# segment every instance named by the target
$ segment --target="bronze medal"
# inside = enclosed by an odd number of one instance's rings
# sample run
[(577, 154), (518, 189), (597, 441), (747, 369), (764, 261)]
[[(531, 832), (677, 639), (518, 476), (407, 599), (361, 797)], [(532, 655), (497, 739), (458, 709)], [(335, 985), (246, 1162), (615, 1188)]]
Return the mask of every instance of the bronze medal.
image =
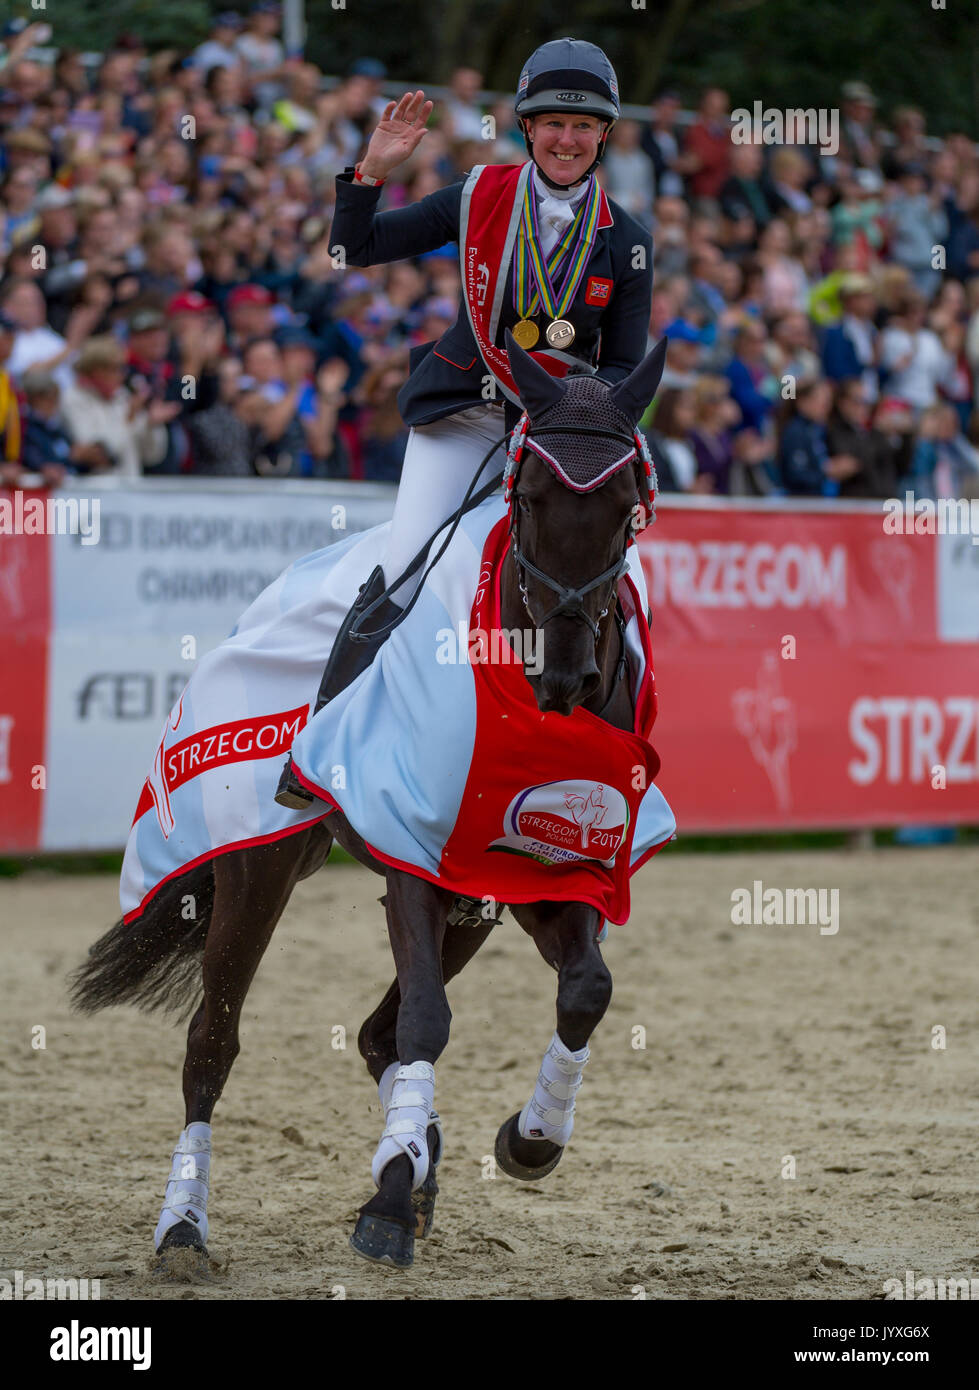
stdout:
[(533, 319), (525, 318), (517, 322), (511, 330), (513, 336), (518, 345), (525, 350), (532, 348), (538, 340), (540, 334), (538, 325)]
[(567, 319), (558, 319), (551, 322), (545, 330), (545, 336), (550, 346), (556, 349), (563, 349), (569, 347), (573, 342), (576, 336), (574, 326)]

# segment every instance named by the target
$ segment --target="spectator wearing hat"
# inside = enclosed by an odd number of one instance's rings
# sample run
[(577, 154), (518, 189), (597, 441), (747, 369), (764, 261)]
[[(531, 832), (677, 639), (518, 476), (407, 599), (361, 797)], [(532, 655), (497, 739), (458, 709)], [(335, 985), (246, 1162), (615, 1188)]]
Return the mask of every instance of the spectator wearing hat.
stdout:
[(899, 172), (899, 193), (886, 205), (884, 217), (890, 236), (889, 257), (909, 271), (915, 288), (929, 299), (941, 282), (941, 272), (932, 267), (933, 246), (945, 244), (949, 228), (940, 190), (927, 191), (927, 175), (924, 163), (907, 163)]
[(179, 379), (175, 382), (174, 364), (170, 357), (171, 346), (167, 318), (161, 311), (151, 308), (142, 308), (133, 313), (128, 321), (126, 386), (135, 394), (146, 394), (147, 401), (175, 400), (176, 406), (172, 419), (164, 423), (168, 434), (166, 455), (154, 465), (153, 472), (174, 473), (179, 472), (184, 450), (184, 442), (177, 417), (181, 408), (179, 392), (174, 399), (171, 389), (175, 383), (179, 389)]
[(357, 101), (364, 101), (377, 120), (381, 118), (387, 103), (382, 91), (382, 85), (388, 75), (386, 65), (377, 58), (366, 56), (355, 60), (349, 67), (347, 85), (353, 84), (352, 90), (356, 93)]
[(823, 341), (822, 354), (823, 371), (831, 382), (859, 379), (866, 403), (872, 404), (879, 395), (878, 360), (878, 331), (874, 322), (876, 299), (871, 278), (862, 274), (850, 274), (843, 277), (840, 286), (840, 296), (843, 312), (841, 323), (828, 328)]
[(51, 163), (52, 145), (50, 139), (40, 131), (30, 127), (23, 127), (4, 134), (3, 146), (7, 173), (14, 173), (21, 170), (27, 170), (33, 173), (41, 184), (45, 182), (51, 177)]
[(90, 338), (80, 350), (76, 363), (76, 382), (63, 393), (62, 414), (73, 444), (98, 444), (102, 446), (113, 470), (121, 476), (135, 477), (165, 460), (168, 444), (166, 425), (179, 409), (175, 403), (149, 399), (151, 390), (147, 385), (134, 394), (124, 385), (127, 369), (125, 351), (114, 337), (103, 335)]
[(274, 295), (265, 287), (254, 282), (236, 286), (227, 296), (226, 305), (229, 327), (229, 345), (232, 351), (240, 352), (248, 342), (257, 337), (270, 337), (275, 329), (273, 315)]
[(237, 37), (234, 44), (235, 50), (243, 61), (249, 79), (252, 96), (260, 107), (270, 109), (281, 94), (281, 80), (289, 71), (283, 46), (278, 36), (281, 26), (281, 5), (274, 0), (261, 0), (250, 11), (244, 32)]
[(841, 91), (842, 103), (839, 157), (852, 165), (871, 170), (879, 171), (879, 155), (878, 140), (874, 125), (876, 98), (869, 86), (864, 81), (849, 81), (843, 84)]
[(56, 184), (50, 184), (39, 196), (35, 204), (40, 218), (39, 241), (46, 249), (46, 266), (40, 279), (47, 306), (50, 325), (58, 332), (64, 332), (74, 295), (86, 275), (86, 268), (78, 256), (78, 225), (74, 194)]
[(244, 21), (237, 11), (223, 11), (216, 15), (208, 38), (193, 51), (192, 62), (206, 73), (215, 68), (239, 68), (242, 64), (242, 56), (234, 45), (244, 26)]
[(687, 389), (693, 386), (703, 359), (703, 342), (700, 331), (694, 324), (681, 317), (668, 324), (665, 333), (668, 340), (667, 361), (661, 381), (661, 388)]
[(47, 486), (57, 486), (69, 475), (104, 471), (111, 466), (109, 457), (102, 445), (97, 443), (74, 443), (60, 412), (60, 388), (51, 373), (38, 369), (31, 369), (25, 373), (22, 384), (26, 403), (23, 419), (23, 448), (22, 463), (24, 471), (40, 475)]

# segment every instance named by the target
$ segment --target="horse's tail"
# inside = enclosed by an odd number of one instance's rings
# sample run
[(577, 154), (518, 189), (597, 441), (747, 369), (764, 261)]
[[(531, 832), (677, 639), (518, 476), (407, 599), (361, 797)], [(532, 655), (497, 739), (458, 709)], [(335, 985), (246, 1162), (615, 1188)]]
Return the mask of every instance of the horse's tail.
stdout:
[(207, 861), (167, 884), (156, 893), (137, 920), (126, 926), (121, 919), (90, 948), (88, 958), (70, 977), (70, 1001), (79, 1012), (92, 1013), (113, 1004), (132, 1003), (146, 1011), (158, 1010), (186, 1015), (197, 1002), (201, 987), (200, 965), (214, 902), (213, 862)]

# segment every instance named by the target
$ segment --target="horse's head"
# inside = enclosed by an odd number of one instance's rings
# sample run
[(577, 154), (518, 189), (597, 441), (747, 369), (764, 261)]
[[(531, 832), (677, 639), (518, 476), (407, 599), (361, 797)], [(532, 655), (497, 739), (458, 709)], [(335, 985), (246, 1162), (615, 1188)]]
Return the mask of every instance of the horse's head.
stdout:
[(507, 472), (507, 493), (510, 500), (513, 561), (525, 608), (542, 637), (543, 663), (538, 674), (527, 674), (540, 709), (567, 715), (593, 695), (602, 681), (596, 655), (604, 619), (611, 623), (618, 580), (626, 569), (626, 548), (651, 511), (654, 482), (648, 454), (636, 426), (657, 390), (665, 360), (665, 338), (624, 380), (611, 387), (589, 374), (559, 379), (552, 377), (506, 333), (506, 344), (511, 370), (526, 414), (512, 436)]

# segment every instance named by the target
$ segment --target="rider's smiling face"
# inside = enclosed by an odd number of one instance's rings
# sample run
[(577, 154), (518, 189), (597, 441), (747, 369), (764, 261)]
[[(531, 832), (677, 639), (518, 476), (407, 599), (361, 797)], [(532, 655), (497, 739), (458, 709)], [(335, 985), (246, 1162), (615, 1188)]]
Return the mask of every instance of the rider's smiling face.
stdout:
[(531, 127), (534, 155), (543, 172), (556, 183), (570, 185), (582, 176), (596, 159), (603, 123), (598, 117), (562, 112), (541, 114), (532, 118)]

